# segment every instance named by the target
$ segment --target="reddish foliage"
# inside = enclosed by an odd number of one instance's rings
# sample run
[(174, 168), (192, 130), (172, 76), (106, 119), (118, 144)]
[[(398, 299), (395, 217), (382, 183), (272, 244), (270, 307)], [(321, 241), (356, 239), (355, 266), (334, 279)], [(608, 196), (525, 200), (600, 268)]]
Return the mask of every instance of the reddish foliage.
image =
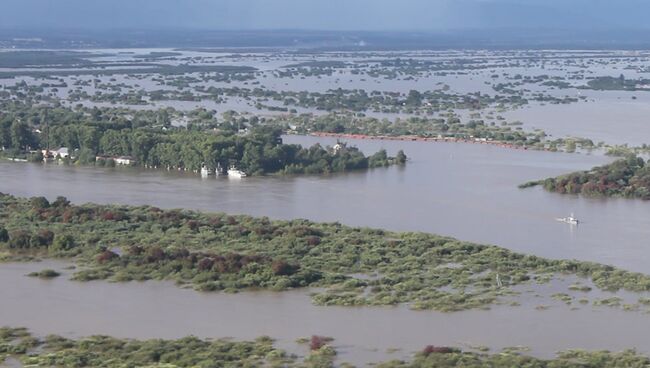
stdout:
[(311, 337), (310, 344), (310, 350), (314, 351), (320, 349), (324, 346), (330, 341), (333, 339), (325, 337), (322, 336), (314, 335)]
[(299, 269), (299, 266), (290, 264), (288, 262), (281, 260), (277, 260), (272, 263), (271, 267), (275, 275), (282, 276), (289, 276), (296, 273)]
[(439, 347), (431, 345), (427, 345), (423, 350), (422, 353), (426, 356), (427, 356), (433, 353), (439, 353), (446, 354), (455, 352), (456, 350), (452, 348), (448, 347)]
[(222, 221), (220, 217), (212, 217), (211, 219), (210, 217), (209, 224), (212, 226), (216, 228), (219, 228), (223, 226), (223, 225)]
[(120, 212), (107, 211), (102, 214), (102, 219), (106, 221), (120, 221), (124, 220), (125, 216)]
[(236, 273), (241, 271), (242, 267), (250, 263), (262, 263), (266, 260), (264, 257), (255, 255), (244, 255), (233, 253), (229, 253), (224, 256), (214, 255), (212, 257), (215, 261), (214, 265), (214, 269), (221, 273)]
[(100, 263), (105, 263), (117, 258), (119, 258), (119, 256), (115, 253), (109, 250), (105, 250), (97, 256), (96, 260)]
[(147, 258), (146, 256), (147, 261), (151, 263), (156, 262), (163, 260), (166, 256), (165, 252), (162, 248), (158, 246), (153, 246), (155, 247), (148, 248), (146, 251)]
[(321, 242), (321, 238), (317, 236), (310, 236), (306, 238), (306, 240), (307, 244), (311, 246), (316, 246), (320, 244)]
[(63, 212), (62, 217), (63, 222), (68, 223), (70, 223), (72, 220), (74, 216), (74, 211), (72, 208), (68, 208)]
[(198, 230), (198, 229), (200, 225), (198, 221), (194, 220), (190, 220), (186, 222), (186, 226), (191, 230), (194, 231)]
[(270, 226), (258, 226), (253, 229), (256, 235), (261, 236), (273, 234), (273, 233), (275, 230), (276, 229)]
[(203, 258), (198, 262), (197, 266), (200, 271), (204, 271), (211, 270), (215, 262), (214, 261), (212, 258)]

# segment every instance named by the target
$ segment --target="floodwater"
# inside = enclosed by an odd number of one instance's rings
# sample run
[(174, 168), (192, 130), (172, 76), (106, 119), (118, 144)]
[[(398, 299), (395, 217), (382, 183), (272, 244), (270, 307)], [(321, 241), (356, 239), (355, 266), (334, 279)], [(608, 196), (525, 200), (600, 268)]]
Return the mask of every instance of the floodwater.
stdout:
[[(649, 274), (650, 202), (620, 199), (597, 199), (548, 193), (539, 188), (519, 190), (517, 184), (601, 165), (611, 160), (603, 156), (510, 150), (486, 145), (350, 140), (368, 154), (385, 147), (391, 154), (402, 148), (411, 159), (407, 166), (325, 176), (268, 177), (234, 180), (221, 177), (204, 179), (189, 173), (123, 168), (74, 167), (0, 161), (0, 191), (20, 196), (65, 196), (76, 202), (139, 204), (245, 214), (282, 219), (302, 218), (403, 231), (422, 231), (457, 237), (462, 240), (494, 244), (524, 253), (553, 258), (572, 258), (609, 264)], [(407, 357), (427, 344), (460, 346), (487, 345), (495, 351), (507, 346), (531, 346), (531, 354), (550, 358), (556, 351), (573, 348), (622, 350), (631, 347), (650, 354), (646, 343), (650, 321), (644, 313), (582, 306), (576, 311), (557, 301), (544, 311), (534, 309), (539, 300), (530, 295), (519, 307), (497, 306), (488, 311), (469, 311), (449, 314), (408, 310), (405, 306), (392, 308), (313, 307), (307, 291), (204, 294), (179, 288), (168, 282), (114, 284), (105, 282), (79, 283), (68, 281), (70, 274), (61, 263), (47, 262), (39, 264), (0, 264), (0, 325), (25, 326), (40, 335), (52, 333), (75, 337), (97, 334), (136, 338), (176, 338), (192, 334), (201, 337), (251, 339), (266, 334), (278, 339), (279, 347), (304, 355), (306, 347), (295, 344), (295, 339), (316, 334), (334, 337), (341, 362), (363, 363)], [(609, 143), (647, 144), (649, 92), (618, 92), (584, 91), (573, 88), (548, 91), (554, 96), (584, 96), (589, 101), (565, 105), (545, 105), (534, 103), (519, 109), (501, 112), (509, 121), (522, 120), (525, 129), (540, 128), (555, 137), (578, 136)], [(312, 60), (309, 56), (269, 55), (236, 55), (221, 53), (190, 63), (201, 64), (255, 65), (261, 72), (257, 79), (265, 89), (324, 91), (337, 87), (384, 91), (435, 90), (447, 83), (455, 93), (479, 92), (492, 94), (493, 74), (546, 74), (562, 76), (585, 69), (587, 65), (551, 64), (545, 69), (499, 65), (494, 68), (444, 76), (429, 75), (391, 79), (353, 74), (347, 68), (328, 76), (279, 78), (273, 72), (285, 65)], [(132, 108), (149, 109), (167, 105), (184, 111), (199, 106), (220, 111), (231, 108), (241, 111), (255, 111), (248, 101), (232, 98), (227, 103), (166, 101)], [(170, 88), (148, 77), (100, 76), (101, 83), (125, 83), (133, 91)], [(627, 62), (590, 65), (584, 77), (625, 73), (628, 78), (643, 76), (622, 68)], [(38, 280), (23, 275), (48, 267), (63, 271), (64, 276), (54, 280)], [(335, 139), (287, 136), (286, 143), (335, 144)], [(64, 98), (77, 87), (74, 80), (93, 78), (61, 77), (70, 86), (58, 88), (57, 96)], [(572, 213), (582, 221), (578, 227), (554, 221)], [(210, 86), (246, 86), (248, 82), (209, 82)], [(133, 56), (116, 54), (104, 61), (129, 61)], [(349, 55), (330, 55), (317, 60), (351, 60)], [(183, 52), (184, 57), (206, 56), (199, 52)], [(547, 88), (531, 84), (525, 87), (536, 92)], [(82, 86), (80, 90), (95, 94), (94, 86)], [(3, 86), (17, 83), (13, 79), (0, 81)], [(377, 60), (394, 55), (367, 55)], [(25, 78), (31, 84), (41, 84), (41, 80)], [(579, 79), (571, 84), (583, 85), (587, 80)], [(381, 118), (395, 116), (367, 113)], [(565, 285), (554, 292), (567, 292)]]
[[(277, 346), (300, 356), (306, 354), (306, 347), (297, 345), (294, 340), (316, 334), (335, 338), (333, 344), (339, 353), (338, 360), (360, 365), (393, 359), (406, 359), (428, 344), (465, 347), (489, 346), (496, 352), (508, 346), (526, 346), (531, 348), (529, 354), (550, 358), (558, 351), (573, 348), (622, 350), (635, 347), (642, 353), (650, 353), (648, 345), (643, 343), (650, 327), (650, 320), (642, 313), (588, 306), (573, 310), (559, 302), (553, 302), (548, 310), (536, 310), (530, 302), (517, 307), (501, 306), (488, 310), (447, 313), (409, 310), (405, 307), (370, 308), (322, 307), (312, 305), (307, 291), (269, 292), (245, 292), (237, 294), (201, 293), (176, 287), (170, 282), (121, 283), (93, 282), (84, 283), (68, 281), (71, 271), (65, 269), (66, 263), (48, 261), (41, 263), (4, 264), (0, 268), (0, 293), (2, 300), (0, 311), (0, 325), (25, 326), (38, 336), (53, 333), (73, 337), (104, 334), (122, 338), (159, 338), (172, 339), (192, 335), (204, 338), (232, 338), (250, 340), (265, 334), (277, 339)], [(46, 268), (53, 268), (63, 273), (61, 277), (51, 280), (42, 280), (24, 275)], [(401, 349), (390, 353), (393, 348)]]
[[(521, 121), (525, 130), (542, 129), (555, 138), (576, 136), (612, 144), (649, 144), (650, 124), (648, 120), (650, 91), (597, 91), (576, 89), (594, 77), (623, 75), (628, 79), (646, 78), (647, 52), (602, 52), (558, 51), (530, 52), (513, 50), (484, 52), (458, 51), (431, 52), (423, 51), (393, 53), (377, 52), (298, 54), (282, 52), (239, 53), (223, 52), (180, 51), (169, 49), (140, 49), (129, 51), (123, 49), (87, 50), (96, 54), (90, 60), (101, 62), (122, 63), (152, 62), (134, 56), (160, 52), (176, 52), (178, 56), (156, 59), (155, 63), (178, 65), (188, 63), (194, 65), (229, 65), (250, 66), (258, 69), (255, 80), (237, 81), (224, 81), (204, 80), (201, 72), (184, 75), (201, 81), (192, 83), (183, 90), (196, 93), (196, 87), (259, 88), (280, 91), (299, 91), (324, 92), (338, 88), (407, 93), (411, 90), (428, 91), (449, 87), (449, 93), (479, 93), (489, 95), (499, 94), (494, 88), (495, 84), (516, 82), (515, 75), (530, 77), (545, 75), (558, 78), (571, 84), (571, 88), (556, 88), (527, 82), (516, 87), (529, 100), (534, 92), (559, 97), (586, 98), (589, 102), (565, 104), (548, 104), (533, 102), (513, 111), (503, 111), (495, 105), (482, 112), (495, 112), (511, 121)], [(118, 86), (122, 93), (152, 92), (158, 90), (181, 90), (161, 80), (159, 75), (111, 75), (105, 76), (71, 75), (56, 77), (66, 83), (67, 87), (44, 87), (45, 95), (52, 94), (65, 102), (72, 92), (85, 92), (92, 96), (97, 92), (108, 92), (104, 85)], [(188, 111), (200, 107), (219, 112), (230, 110), (277, 116), (280, 112), (255, 107), (259, 99), (225, 98), (226, 102), (164, 100), (142, 105), (127, 105), (123, 103), (93, 102), (86, 100), (66, 101), (71, 105), (107, 107), (125, 106), (136, 110), (172, 107), (180, 111)], [(452, 63), (440, 74), (433, 70), (412, 75), (400, 73), (390, 76), (377, 72), (375, 63), (387, 59), (404, 58), (433, 62), (450, 61), (467, 58), (473, 60), (466, 68), (456, 69)], [(348, 67), (335, 69), (332, 74), (282, 76), (277, 72), (286, 71), (286, 66), (311, 61), (339, 61), (347, 63)], [(14, 86), (18, 81), (37, 86), (43, 83), (43, 78), (23, 77), (15, 79), (0, 79), (0, 86)], [(366, 110), (366, 115), (379, 118), (409, 117), (406, 113), (380, 113)], [(297, 108), (298, 113), (326, 114), (327, 111), (308, 108)], [(468, 116), (468, 110), (455, 109), (460, 116)], [(38, 71), (51, 70), (54, 77), (60, 69), (49, 69), (45, 67)], [(30, 68), (9, 68), (8, 71), (28, 70)], [(380, 67), (380, 71), (395, 71), (389, 67)], [(270, 101), (270, 105), (281, 104), (281, 101)], [(76, 85), (80, 81), (86, 81), (87, 85)], [(176, 77), (164, 77), (168, 81)], [(118, 65), (108, 69), (119, 69)]]
[(632, 146), (639, 146), (645, 144), (650, 144), (650, 92), (641, 91), (637, 92), (622, 91), (614, 92), (590, 91), (584, 94), (589, 97), (591, 101), (569, 104), (545, 105), (535, 104), (503, 113), (504, 117), (510, 121), (523, 121), (526, 129), (540, 129), (557, 138), (569, 136), (587, 138), (591, 139), (596, 143), (600, 141), (611, 144), (628, 144)]
[[(420, 142), (374, 141), (359, 140), (351, 142), (369, 153), (385, 147), (391, 154), (402, 148), (412, 159), (406, 166), (327, 176), (263, 177), (229, 180), (224, 177), (203, 179), (194, 174), (152, 170), (93, 168), (6, 162), (0, 162), (0, 191), (20, 196), (44, 195), (50, 199), (62, 194), (77, 203), (89, 202), (155, 205), (164, 208), (186, 208), (217, 212), (239, 213), (283, 219), (299, 218), (404, 231), (421, 231), (457, 237), (462, 240), (494, 244), (518, 251), (548, 257), (595, 261), (641, 272), (650, 272), (646, 261), (650, 236), (650, 203), (638, 200), (614, 199), (598, 199), (548, 193), (539, 188), (521, 190), (516, 186), (524, 182), (589, 168), (605, 163), (610, 159), (597, 155), (556, 153), (505, 149), (488, 145)], [(334, 144), (334, 139), (287, 136), (285, 142)], [(554, 220), (572, 213), (582, 221), (578, 227)]]

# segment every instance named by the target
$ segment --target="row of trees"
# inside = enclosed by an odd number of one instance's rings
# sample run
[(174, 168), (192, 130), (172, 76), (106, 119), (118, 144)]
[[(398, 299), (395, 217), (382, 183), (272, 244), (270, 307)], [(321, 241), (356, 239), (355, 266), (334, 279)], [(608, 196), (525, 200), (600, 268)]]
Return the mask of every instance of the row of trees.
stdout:
[(38, 139), (37, 135), (33, 133), (30, 127), (27, 123), (17, 120), (12, 121), (7, 119), (2, 119), (0, 122), (0, 148), (13, 149), (23, 151), (39, 145)]
[[(80, 126), (64, 126), (59, 128), (71, 134), (76, 138), (68, 141), (71, 149), (79, 149), (78, 159), (83, 163), (94, 162), (95, 153), (110, 156), (131, 156), (144, 165), (157, 168), (180, 169), (197, 171), (204, 166), (213, 169), (218, 167), (225, 168), (234, 165), (250, 174), (257, 175), (282, 172), (287, 173), (319, 173), (336, 172), (388, 165), (396, 161), (381, 151), (369, 158), (354, 147), (345, 147), (337, 151), (317, 145), (307, 148), (297, 145), (282, 144), (280, 128), (260, 127), (252, 129), (251, 133), (245, 136), (224, 132), (197, 131), (184, 129), (163, 130), (125, 128), (101, 131), (95, 128)], [(59, 129), (56, 128), (54, 135), (56, 142)], [(400, 157), (405, 160), (403, 152)]]
[[(309, 148), (281, 143), (282, 128), (261, 125), (258, 120), (239, 121), (237, 116), (224, 115), (223, 124), (204, 124), (185, 127), (174, 127), (169, 124), (169, 112), (165, 110), (153, 112), (134, 112), (131, 116), (122, 111), (103, 109), (90, 109), (76, 110), (61, 108), (50, 110), (49, 117), (42, 109), (22, 107), (0, 117), (0, 144), (7, 149), (19, 152), (46, 148), (67, 147), (81, 165), (96, 163), (96, 156), (132, 156), (139, 165), (151, 167), (197, 171), (205, 166), (211, 169), (236, 166), (250, 174), (257, 175), (272, 173), (325, 173), (385, 166), (395, 163), (404, 163), (406, 158), (402, 151), (398, 161), (382, 150), (369, 158), (356, 148), (344, 146), (338, 150), (316, 145)], [(249, 128), (249, 134), (240, 134), (241, 126)], [(202, 120), (211, 118), (198, 112), (197, 117)]]

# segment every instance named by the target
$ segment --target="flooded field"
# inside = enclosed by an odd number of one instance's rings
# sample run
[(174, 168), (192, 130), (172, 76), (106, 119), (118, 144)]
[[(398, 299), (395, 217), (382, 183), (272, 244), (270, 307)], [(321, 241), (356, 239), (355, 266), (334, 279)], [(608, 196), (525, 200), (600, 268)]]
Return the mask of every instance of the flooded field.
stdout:
[[(140, 49), (132, 50), (109, 49), (82, 51), (87, 58), (83, 74), (75, 74), (75, 69), (43, 66), (38, 68), (18, 67), (0, 69), (12, 77), (0, 78), (0, 87), (24, 89), (30, 86), (43, 99), (55, 99), (68, 106), (126, 107), (138, 110), (147, 109), (172, 108), (182, 113), (202, 108), (220, 114), (230, 110), (248, 114), (274, 116), (290, 113), (325, 115), (341, 108), (331, 105), (306, 106), (296, 100), (296, 93), (330, 95), (335, 92), (363, 90), (369, 95), (384, 93), (408, 95), (410, 91), (437, 91), (477, 100), (501, 96), (503, 102), (488, 104), (477, 109), (451, 105), (442, 110), (400, 111), (400, 106), (369, 107), (357, 111), (368, 116), (391, 119), (418, 116), (439, 117), (453, 111), (467, 121), (471, 112), (487, 123), (520, 122), (525, 130), (542, 129), (554, 138), (581, 137), (613, 144), (644, 145), (650, 132), (647, 115), (648, 90), (641, 85), (638, 90), (611, 91), (586, 88), (592, 79), (600, 77), (620, 77), (642, 80), (647, 74), (648, 54), (642, 51), (530, 51), (520, 50), (498, 51), (324, 52), (305, 53), (289, 52), (240, 52), (209, 50)], [(219, 72), (193, 71), (192, 67), (201, 68), (219, 67), (248, 68), (253, 72), (235, 77), (219, 77)], [(157, 74), (154, 69), (147, 74), (137, 69), (179, 67), (174, 74)]]
[[(405, 307), (319, 307), (312, 305), (307, 291), (271, 292), (243, 292), (238, 294), (204, 293), (179, 288), (168, 282), (122, 283), (91, 282), (85, 283), (68, 281), (69, 273), (65, 263), (49, 261), (42, 263), (5, 264), (0, 267), (0, 292), (3, 296), (0, 320), (4, 324), (25, 326), (39, 336), (53, 333), (71, 337), (105, 334), (117, 337), (145, 339), (156, 338), (173, 339), (191, 335), (207, 338), (253, 339), (264, 334), (276, 338), (278, 346), (300, 356), (307, 354), (305, 348), (295, 343), (296, 339), (316, 334), (335, 337), (334, 345), (339, 353), (337, 360), (360, 365), (393, 359), (407, 359), (427, 344), (459, 346), (468, 349), (487, 346), (495, 353), (506, 347), (521, 346), (530, 348), (530, 354), (551, 359), (557, 351), (573, 348), (621, 350), (627, 348), (637, 348), (640, 353), (650, 353), (644, 342), (650, 322), (643, 314), (600, 307), (582, 306), (575, 310), (558, 301), (545, 310), (537, 310), (533, 293), (526, 304), (517, 307), (499, 306), (491, 310), (448, 313), (409, 310)], [(26, 277), (27, 273), (47, 267), (59, 270), (63, 275), (55, 280), (42, 280)]]

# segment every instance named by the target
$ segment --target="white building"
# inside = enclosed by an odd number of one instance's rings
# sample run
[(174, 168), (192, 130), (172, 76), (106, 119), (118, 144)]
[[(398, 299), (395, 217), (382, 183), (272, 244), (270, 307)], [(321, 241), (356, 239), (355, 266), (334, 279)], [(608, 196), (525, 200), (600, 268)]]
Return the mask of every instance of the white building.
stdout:
[(40, 151), (45, 159), (62, 159), (70, 157), (68, 148), (67, 147), (63, 147), (55, 150), (50, 150), (44, 149)]
[(64, 158), (68, 158), (69, 156), (69, 151), (67, 147), (63, 147), (53, 152), (55, 157)]
[(114, 160), (116, 164), (121, 165), (131, 165), (135, 163), (136, 161), (133, 157), (129, 156), (120, 156), (114, 159)]

